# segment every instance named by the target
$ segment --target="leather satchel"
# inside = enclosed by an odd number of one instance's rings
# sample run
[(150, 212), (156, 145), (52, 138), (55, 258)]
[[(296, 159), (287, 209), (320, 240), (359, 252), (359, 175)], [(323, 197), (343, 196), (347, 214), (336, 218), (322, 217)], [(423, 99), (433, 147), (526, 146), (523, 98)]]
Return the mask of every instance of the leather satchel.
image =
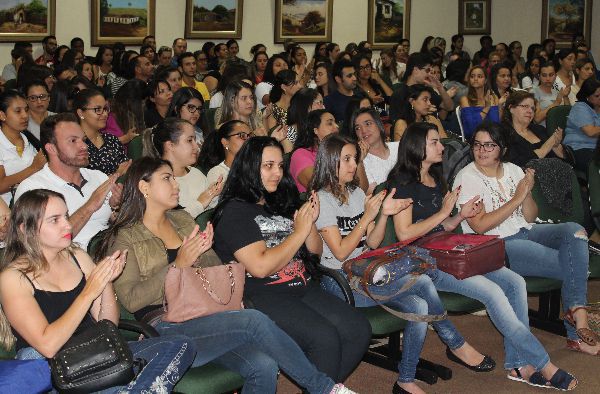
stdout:
[[(370, 298), (386, 311), (400, 318), (411, 321), (428, 322), (443, 320), (447, 317), (447, 313), (436, 315), (423, 315), (398, 311), (387, 307), (384, 303), (399, 295), (414, 285), (419, 275), (424, 274), (436, 268), (436, 262), (425, 249), (407, 244), (413, 240), (401, 242), (385, 247), (366, 252), (353, 259), (348, 260), (343, 263), (342, 268), (348, 279), (350, 286), (353, 290)], [(369, 286), (384, 286), (407, 275), (413, 276), (396, 293), (384, 296), (373, 295), (369, 290)]]
[(113, 322), (106, 320), (102, 320), (69, 339), (57, 354), (50, 360), (51, 374), (54, 387), (59, 393), (80, 394), (100, 391), (112, 387), (126, 385), (136, 377), (133, 368), (134, 362), (133, 355), (128, 345)]
[(230, 264), (207, 267), (191, 267), (179, 268), (172, 266), (168, 271), (165, 279), (164, 312), (161, 319), (167, 322), (180, 323), (196, 318), (213, 314), (219, 312), (238, 310), (242, 309), (242, 301), (245, 279), (245, 270), (243, 265), (238, 263), (230, 263)]
[(504, 241), (495, 235), (459, 234), (443, 231), (432, 234), (417, 240), (413, 243), (428, 250), (431, 256), (436, 260), (438, 269), (450, 274), (459, 279), (464, 279), (472, 276), (485, 274), (501, 268), (505, 266), (505, 252)]

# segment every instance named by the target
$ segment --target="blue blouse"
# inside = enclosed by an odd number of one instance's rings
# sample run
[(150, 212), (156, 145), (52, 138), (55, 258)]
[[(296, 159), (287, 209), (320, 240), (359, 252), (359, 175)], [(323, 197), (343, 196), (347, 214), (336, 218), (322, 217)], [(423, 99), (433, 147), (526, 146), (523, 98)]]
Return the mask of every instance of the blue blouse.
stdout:
[(488, 113), (486, 118), (482, 118), (480, 114), (483, 110), (484, 107), (478, 106), (474, 107), (465, 107), (460, 110), (461, 117), (464, 135), (467, 140), (471, 138), (477, 126), (479, 126), (484, 120), (499, 123), (500, 119), (498, 106), (491, 106)]
[(596, 113), (587, 103), (577, 101), (572, 107), (568, 117), (565, 131), (565, 135), (563, 143), (573, 148), (573, 150), (586, 149), (594, 149), (598, 140), (598, 137), (591, 137), (585, 134), (581, 129), (581, 127), (589, 125), (596, 126), (600, 126), (600, 114)]

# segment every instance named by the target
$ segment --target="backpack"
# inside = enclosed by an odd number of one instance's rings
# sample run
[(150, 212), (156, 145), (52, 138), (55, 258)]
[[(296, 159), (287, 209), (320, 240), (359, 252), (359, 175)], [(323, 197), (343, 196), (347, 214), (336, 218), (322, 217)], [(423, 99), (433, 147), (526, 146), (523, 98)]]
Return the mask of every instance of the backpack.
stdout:
[(443, 157), (443, 176), (448, 185), (452, 185), (453, 181), (460, 170), (472, 161), (470, 145), (467, 143), (457, 139), (447, 139), (443, 141), (444, 148)]

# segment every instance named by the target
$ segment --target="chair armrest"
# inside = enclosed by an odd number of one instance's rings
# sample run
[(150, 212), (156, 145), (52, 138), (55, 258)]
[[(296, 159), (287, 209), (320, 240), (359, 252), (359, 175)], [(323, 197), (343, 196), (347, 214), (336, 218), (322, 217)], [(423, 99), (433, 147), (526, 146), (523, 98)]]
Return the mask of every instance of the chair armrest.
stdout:
[(340, 287), (345, 298), (346, 302), (352, 306), (355, 306), (355, 302), (352, 290), (345, 276), (338, 271), (324, 266), (320, 264), (316, 268), (324, 275), (333, 278)]
[(119, 321), (118, 328), (138, 333), (143, 335), (147, 338), (158, 337), (159, 335), (155, 328), (145, 323), (133, 320), (121, 319)]

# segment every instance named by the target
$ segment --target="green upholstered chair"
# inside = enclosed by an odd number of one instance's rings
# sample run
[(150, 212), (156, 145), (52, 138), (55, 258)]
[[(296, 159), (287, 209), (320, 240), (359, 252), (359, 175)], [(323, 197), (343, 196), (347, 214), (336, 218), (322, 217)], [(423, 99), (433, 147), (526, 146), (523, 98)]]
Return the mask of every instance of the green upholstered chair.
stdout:
[(211, 220), (214, 213), (214, 209), (209, 209), (199, 214), (195, 219), (196, 223), (199, 225), (201, 231), (203, 231), (206, 227), (207, 223)]
[(216, 126), (215, 117), (216, 112), (216, 108), (208, 108), (203, 110), (202, 115), (202, 119), (201, 123), (203, 127), (203, 131), (205, 136), (209, 133), (215, 131)]
[(571, 109), (571, 105), (562, 105), (551, 108), (547, 113), (546, 120), (546, 127), (550, 135), (556, 130), (558, 126), (564, 130), (566, 128), (567, 120), (569, 114)]
[(142, 157), (143, 155), (143, 148), (142, 137), (143, 136), (139, 135), (135, 137), (129, 142), (127, 149), (127, 155), (130, 159), (135, 160)]

